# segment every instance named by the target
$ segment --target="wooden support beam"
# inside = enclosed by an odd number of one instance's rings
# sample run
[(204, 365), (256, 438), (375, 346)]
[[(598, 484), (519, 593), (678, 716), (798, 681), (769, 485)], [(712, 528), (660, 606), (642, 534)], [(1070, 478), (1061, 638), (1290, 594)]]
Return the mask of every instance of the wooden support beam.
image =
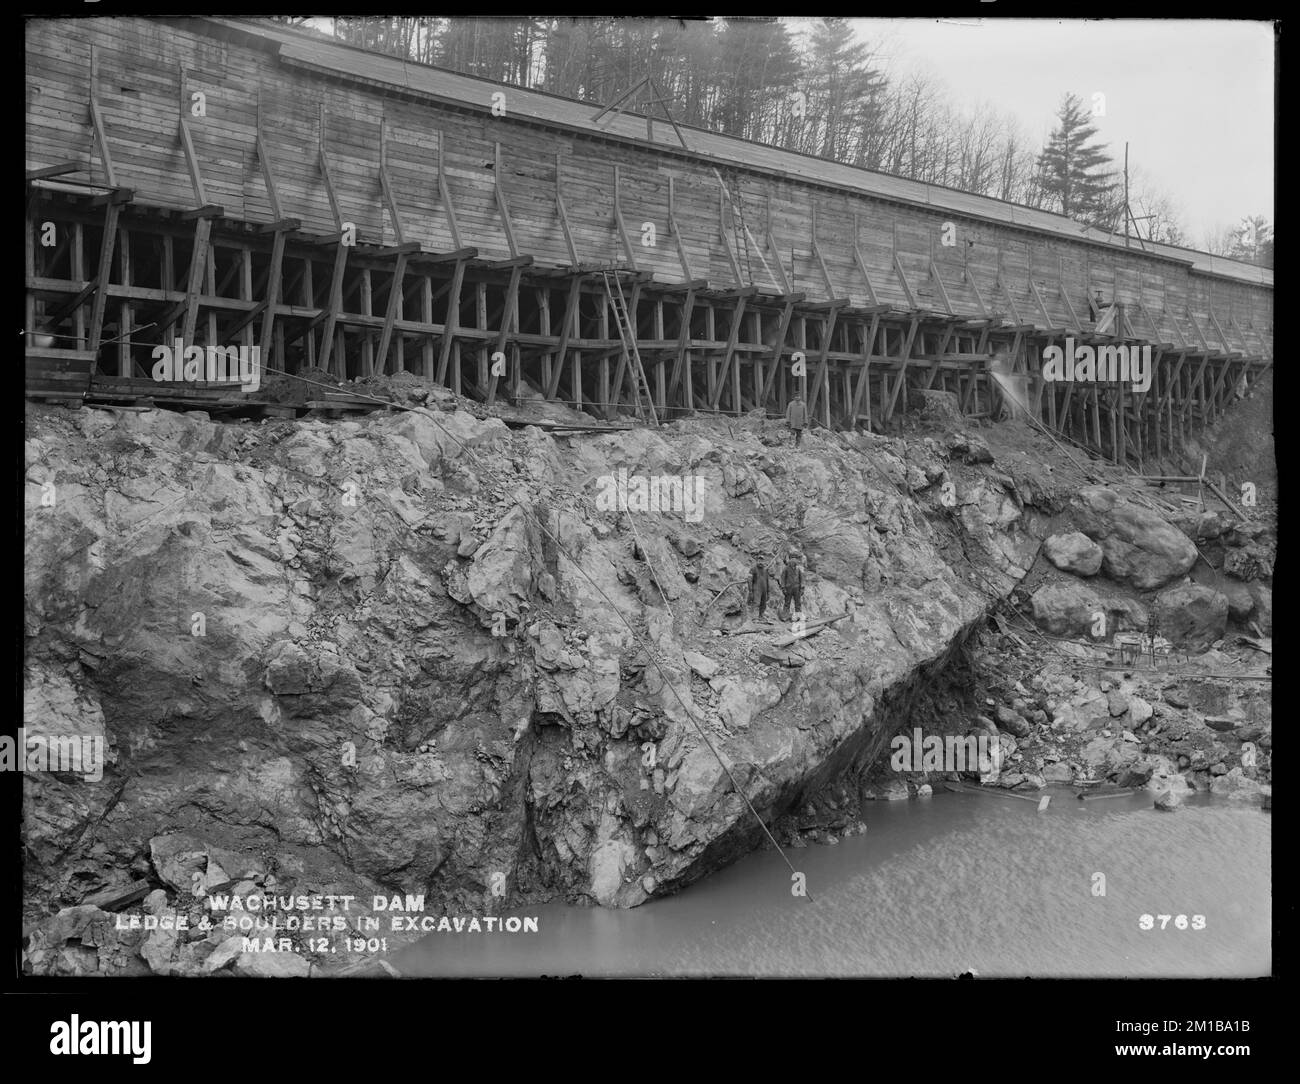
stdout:
[(274, 223), (285, 219), (279, 197), (267, 140), (263, 129), (259, 87), (257, 92), (256, 141), (255, 149), (260, 164)]
[[(341, 238), (336, 247), (335, 257), (331, 275), (331, 286), (325, 314), (322, 334), (319, 365), (329, 371), (330, 356), (335, 343), (335, 333), (342, 306), (344, 278), (349, 246), (343, 245)], [(333, 374), (346, 379), (346, 359), (341, 350), (342, 338), (341, 333), (339, 339), (340, 351)], [(264, 325), (263, 350), (269, 349), (270, 342), (266, 333), (269, 329)]]
[[(421, 250), (417, 253), (413, 253), (414, 260), (422, 267), (454, 262), (476, 260), (479, 255), (478, 249), (470, 247), (447, 252), (430, 252)], [(446, 285), (440, 289), (438, 296), (445, 291)]]
[(772, 252), (776, 269), (776, 282), (782, 293), (787, 294), (793, 292), (791, 281), (785, 270), (780, 250), (769, 223), (765, 232), (765, 239), (766, 245)]
[[(923, 353), (916, 356), (916, 360), (932, 360), (926, 379), (926, 389), (931, 389), (944, 361), (951, 360), (964, 360), (964, 354), (949, 354), (948, 347), (954, 333), (953, 325), (949, 325), (944, 331), (938, 350), (929, 358)], [(924, 350), (924, 333), (923, 335), (922, 346)]]
[(688, 349), (690, 341), (690, 333), (691, 321), (696, 300), (696, 287), (692, 281), (681, 306), (681, 317), (679, 331), (672, 372), (668, 383), (667, 396), (670, 401), (677, 394), (683, 375), (683, 369), (688, 366)]
[(1200, 354), (1201, 359), (1195, 374), (1191, 379), (1189, 393), (1185, 398), (1180, 413), (1181, 418), (1187, 419), (1194, 403), (1195, 397), (1202, 394), (1202, 377), (1210, 356), (1209, 352), (1205, 351)]
[(36, 180), (61, 176), (81, 171), (82, 167), (76, 162), (62, 162), (54, 165), (26, 170), (26, 180), (30, 182)]
[[(130, 340), (133, 327), (133, 308), (129, 301), (123, 300), (119, 308), (118, 377), (129, 378), (132, 374), (132, 358)], [(120, 243), (121, 279), (124, 287), (131, 287), (133, 274), (132, 255), (129, 230), (120, 226)]]
[(318, 138), (318, 164), (323, 178), (330, 207), (336, 230), (341, 232), (343, 228), (343, 221), (332, 178), (327, 155), (327, 118), (324, 103), (319, 105)]
[(494, 193), (497, 207), (501, 216), (503, 228), (511, 257), (516, 258), (520, 256), (516, 241), (508, 203), (502, 181), (502, 170), (500, 142), (495, 142), (494, 147)]
[[(600, 416), (607, 421), (612, 417), (610, 402), (610, 380), (609, 361), (610, 351), (599, 352), (597, 363), (598, 376), (597, 381), (598, 394), (597, 399)], [(609, 340), (609, 305), (602, 305), (598, 319), (598, 335), (603, 340)]]
[(1231, 352), (1234, 348), (1213, 312), (1211, 310), (1208, 314), (1209, 320), (1225, 350)]
[(1162, 324), (1167, 321), (1169, 325), (1173, 330), (1177, 348), (1184, 349), (1188, 347), (1188, 343), (1184, 335), (1176, 317), (1169, 314), (1167, 305), (1162, 307)]
[[(1231, 359), (1224, 359), (1217, 367), (1216, 378), (1211, 386), (1210, 397), (1210, 402), (1213, 409), (1213, 413), (1216, 418), (1222, 412), (1222, 407), (1219, 401), (1219, 397), (1225, 386), (1225, 380), (1233, 365)], [(1229, 383), (1226, 387), (1230, 389), (1233, 385)]]
[(108, 141), (107, 130), (97, 100), (96, 86), (98, 69), (95, 49), (92, 42), (90, 49), (90, 82), (89, 105), (90, 120), (93, 132), (94, 144), (98, 147), (106, 181), (109, 187), (117, 187), (116, 175)]
[(186, 163), (192, 185), (199, 206), (207, 205), (208, 201), (198, 158), (194, 148), (188, 125), (188, 112), (189, 102), (186, 95), (186, 77), (184, 65), (178, 65), (180, 96), (180, 107), (178, 137), (185, 154)]
[(864, 335), (862, 352), (863, 360), (861, 372), (859, 376), (850, 411), (850, 424), (856, 426), (857, 419), (863, 413), (862, 409), (865, 400), (868, 416), (870, 411), (869, 398), (869, 390), (870, 369), (879, 319), (879, 313), (873, 313), (871, 317), (870, 330)]
[(487, 388), (487, 405), (491, 406), (495, 400), (498, 377), (496, 370), (498, 361), (495, 354), (503, 354), (507, 338), (517, 314), (518, 293), (522, 267), (517, 265), (512, 267), (510, 279), (508, 284), (497, 337), (493, 351), (493, 358)]
[(1058, 294), (1064, 305), (1070, 321), (1070, 330), (1082, 332), (1083, 326), (1078, 314), (1074, 307), (1064, 286), (1064, 280), (1063, 257), (1058, 256), (1058, 265), (1057, 278)]
[(901, 390), (905, 382), (912, 347), (919, 322), (918, 317), (912, 317), (910, 324), (900, 356), (902, 364), (897, 374), (895, 384), (884, 414), (885, 421), (890, 420), (894, 413)]
[(627, 227), (621, 210), (621, 167), (616, 163), (613, 168), (614, 174), (613, 201), (614, 216), (613, 223), (629, 267), (635, 272), (637, 268), (635, 249), (628, 236)]
[(260, 345), (263, 362), (271, 358), (276, 330), (276, 307), (279, 303), (279, 287), (285, 262), (285, 234), (281, 229), (270, 243), (270, 264), (266, 278), (266, 300), (261, 318), (261, 333), (257, 339)]
[(568, 218), (563, 198), (562, 165), (562, 154), (556, 153), (556, 181), (555, 202), (557, 214), (571, 262), (575, 267), (581, 263), (574, 237)]
[[(618, 353), (619, 358), (612, 387), (610, 402), (611, 410), (622, 398), (624, 381), (630, 367), (629, 363), (630, 359), (628, 351), (621, 341), (620, 334), (620, 346), (606, 353), (608, 357)], [(639, 277), (633, 280), (631, 294), (627, 302), (628, 319), (634, 342), (639, 336), (637, 310), (642, 283)], [(603, 328), (603, 333), (608, 335), (607, 323)], [(634, 373), (633, 378), (635, 383), (637, 379)], [(608, 311), (604, 315), (607, 321)]]
[(735, 355), (735, 349), (749, 296), (742, 293), (737, 299), (722, 360), (720, 371), (709, 402), (709, 409), (715, 411), (719, 409), (722, 392), (727, 382), (732, 363), (738, 364), (738, 359)]
[(858, 215), (854, 213), (854, 225), (853, 248), (855, 263), (863, 279), (866, 288), (869, 305), (874, 307), (881, 305), (878, 296), (871, 279), (866, 260), (860, 248), (859, 241)]
[[(391, 222), (396, 243), (399, 248), (405, 245), (404, 231), (399, 208), (387, 169), (386, 156), (387, 143), (386, 132), (386, 124), (381, 118), (380, 125), (380, 150), (378, 170), (382, 194)], [(383, 360), (383, 350), (381, 349), (380, 365), (382, 372)]]
[(463, 245), (445, 169), (444, 159), (445, 133), (439, 131), (438, 184), (439, 196), (441, 200), (451, 236), (454, 250), (462, 250)]
[(1035, 281), (1031, 275), (1029, 282), (1032, 296), (1044, 321), (1044, 329), (1055, 334), (1065, 329), (1053, 328), (1053, 320), (1046, 306), (1045, 301)]
[(668, 227), (674, 240), (684, 277), (687, 282), (694, 282), (694, 276), (691, 269), (687, 252), (682, 239), (682, 233), (676, 217), (675, 192), (675, 179), (670, 175), (669, 179), (668, 202)]
[[(612, 102), (600, 108), (591, 118), (593, 123), (602, 128), (611, 123), (618, 113), (623, 112), (622, 105), (647, 83), (647, 79), (643, 78), (631, 87), (624, 91)], [(609, 119), (601, 122), (606, 113), (610, 114)]]
[(447, 314), (440, 344), (437, 374), (436, 378), (439, 385), (446, 386), (447, 371), (452, 349), (460, 323), (460, 314), (464, 273), (466, 265), (466, 260), (458, 260), (455, 265), (448, 293)]
[[(992, 316), (974, 275), (970, 273), (968, 267), (964, 265), (963, 274), (963, 281), (969, 286), (974, 297), (981, 316), (987, 320), (993, 320)], [(998, 323), (1002, 322), (999, 316)]]
[[(832, 306), (824, 316), (817, 371), (814, 377), (812, 390), (808, 408), (809, 418), (815, 417), (815, 412), (827, 379), (828, 355), (839, 311), (839, 306)], [(822, 402), (824, 415), (823, 423), (827, 428), (831, 426), (829, 396), (829, 388), (825, 387), (826, 397)]]
[(70, 299), (56, 305), (48, 307), (45, 313), (45, 320), (49, 323), (56, 323), (70, 314), (76, 313), (95, 294), (98, 287), (97, 281), (92, 279), (84, 283)]
[[(538, 330), (540, 334), (549, 338), (552, 334), (551, 325), (550, 302), (551, 290), (534, 287), (534, 296), (538, 319)], [(551, 381), (553, 356), (551, 352), (543, 348), (538, 353), (541, 363), (541, 379), (540, 386), (544, 394)]]
[[(1114, 389), (1112, 403), (1112, 427), (1116, 462), (1122, 466), (1126, 463), (1128, 450), (1129, 436), (1127, 429), (1126, 389), (1124, 383), (1119, 383)], [(1116, 421), (1118, 422), (1116, 433)]]
[(795, 304), (793, 296), (786, 298), (776, 336), (774, 337), (770, 362), (770, 368), (760, 393), (758, 405), (765, 407), (770, 396), (778, 373), (781, 369), (782, 359)]
[(1015, 300), (1003, 277), (1002, 248), (998, 246), (998, 258), (995, 288), (1000, 288), (1007, 301), (1014, 323), (1018, 326), (1026, 323), (1022, 316)]
[(564, 313), (562, 320), (558, 345), (553, 356), (553, 366), (551, 380), (546, 390), (546, 399), (555, 399), (563, 372), (568, 345), (571, 340), (580, 302), (582, 277), (574, 273), (570, 278)]
[[(605, 129), (619, 113), (631, 112), (623, 105), (643, 88), (648, 88), (651, 94), (658, 95), (646, 100), (647, 112), (643, 115), (647, 125), (647, 141), (654, 143), (653, 118), (649, 109), (656, 104), (661, 105), (666, 119), (673, 129), (683, 148), (690, 149), (685, 137), (666, 104), (673, 100), (662, 92), (652, 77), (645, 77), (617, 97), (615, 101), (603, 107), (594, 114), (592, 120), (597, 122), (597, 128)], [(611, 115), (602, 121), (606, 113)]]
[(1137, 334), (1129, 317), (1129, 305), (1126, 303), (1119, 303), (1117, 307), (1119, 311), (1118, 316), (1118, 330), (1121, 337), (1133, 340), (1142, 338)]
[[(893, 255), (893, 268), (904, 293), (908, 307), (913, 310), (918, 310), (920, 307), (908, 281), (896, 250)], [(895, 223), (895, 236), (897, 228)]]
[(929, 261), (929, 271), (938, 289), (940, 298), (946, 314), (951, 315), (955, 314), (951, 301), (933, 255)]
[(1141, 312), (1152, 332), (1152, 336), (1151, 341), (1153, 345), (1158, 343), (1162, 340), (1162, 335), (1156, 323), (1144, 303), (1140, 300), (1134, 303), (1137, 310)]
[(1237, 335), (1245, 352), (1249, 354), (1262, 352), (1260, 348), (1251, 342), (1249, 338), (1245, 332), (1237, 323), (1234, 316), (1229, 315), (1229, 325)]
[(96, 278), (88, 347), (90, 352), (98, 352), (104, 314), (110, 280), (120, 207), (118, 203), (109, 203), (106, 208), (104, 226), (101, 241), (100, 256)]
[[(485, 398), (489, 375), (489, 360), (490, 348), (485, 341), (479, 340), (474, 350), (476, 363), (475, 370), (475, 390)], [(474, 282), (475, 328), (480, 332), (488, 330), (487, 285), (484, 281)]]
[(380, 339), (377, 360), (378, 371), (382, 374), (387, 372), (387, 356), (395, 322), (401, 315), (404, 280), (408, 256), (406, 252), (398, 252), (388, 294), (384, 324)]
[[(361, 329), (361, 372), (363, 376), (371, 376), (375, 374), (374, 355), (374, 345), (372, 339), (372, 321), (367, 319)], [(368, 318), (374, 316), (373, 303), (373, 290), (372, 267), (365, 266), (360, 269), (359, 276), (360, 303), (362, 314)]]
[(726, 218), (723, 209), (724, 196), (729, 200), (726, 187), (715, 169), (715, 176), (718, 176), (719, 192), (718, 202), (719, 212), (719, 228), (725, 254), (732, 271), (734, 279), (738, 286), (745, 286), (745, 278), (742, 274), (737, 257), (727, 233)]
[(202, 277), (206, 267), (207, 253), (211, 227), (211, 219), (205, 217), (197, 220), (194, 243), (191, 256), (189, 277), (184, 304), (185, 315), (182, 327), (182, 339), (187, 348), (192, 344), (197, 316), (198, 299), (202, 284)]
[[(313, 279), (313, 261), (311, 257), (301, 260), (302, 266), (293, 287), (285, 294), (290, 297), (301, 282), (301, 305), (308, 308), (315, 308), (315, 291)], [(305, 366), (312, 369), (317, 368), (315, 335), (308, 335), (305, 339)], [(250, 283), (250, 288), (245, 295), (251, 297), (251, 257), (246, 261)]]
[(812, 252), (819, 269), (829, 297), (837, 297), (838, 293), (832, 280), (829, 270), (818, 242), (818, 214), (815, 202), (812, 208)]
[(1204, 351), (1208, 353), (1211, 349), (1195, 316), (1188, 305), (1185, 309), (1186, 314), (1190, 322), (1197, 339)]
[(205, 204), (205, 205), (179, 212), (177, 216), (181, 221), (188, 221), (200, 218), (218, 218), (224, 216), (224, 208), (220, 205)]
[(1188, 353), (1184, 350), (1180, 350), (1177, 359), (1171, 372), (1167, 372), (1164, 386), (1157, 402), (1156, 409), (1157, 414), (1162, 414), (1169, 405), (1180, 387), (1180, 375)]

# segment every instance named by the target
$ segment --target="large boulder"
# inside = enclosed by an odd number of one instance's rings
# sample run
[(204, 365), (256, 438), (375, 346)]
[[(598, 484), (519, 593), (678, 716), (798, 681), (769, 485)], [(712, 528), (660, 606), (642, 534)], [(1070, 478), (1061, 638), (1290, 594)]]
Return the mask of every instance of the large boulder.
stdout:
[(909, 407), (914, 410), (919, 410), (925, 421), (954, 428), (960, 428), (964, 421), (958, 403), (957, 397), (954, 393), (938, 390), (925, 389), (912, 391), (909, 396)]
[(1272, 596), (1271, 587), (1258, 583), (1252, 583), (1248, 586), (1254, 602), (1252, 617), (1264, 635), (1271, 635), (1273, 630), (1272, 621)]
[(1110, 488), (1103, 486), (1089, 486), (1081, 489), (1072, 504), (1075, 520), (1080, 530), (1100, 545), (1103, 552), (1103, 571), (1112, 579), (1128, 583), (1140, 590), (1159, 589), (1190, 570), (1197, 557), (1196, 547), (1185, 534), (1153, 511), (1124, 499)]
[(1028, 722), (1018, 713), (1004, 704), (997, 708), (998, 727), (1017, 737), (1027, 737), (1031, 732), (1031, 728)]
[(1044, 554), (1057, 568), (1084, 577), (1094, 576), (1100, 570), (1103, 559), (1103, 549), (1085, 534), (1076, 531), (1064, 534), (1051, 535), (1044, 544)]
[(1086, 637), (1099, 640), (1109, 638), (1113, 633), (1127, 629), (1141, 629), (1145, 621), (1145, 612), (1130, 600), (1105, 598), (1083, 583), (1064, 582), (1042, 585), (1030, 598), (1035, 624), (1054, 635), (1072, 637)]
[(1240, 801), (1260, 801), (1263, 793), (1261, 786), (1257, 781), (1246, 776), (1241, 767), (1234, 767), (1223, 775), (1214, 777), (1211, 783), (1211, 793), (1217, 796)]
[(1229, 608), (1227, 597), (1207, 587), (1194, 584), (1185, 584), (1162, 591), (1157, 597), (1156, 604), (1161, 634), (1177, 646), (1205, 650), (1224, 635)]
[(1220, 589), (1228, 601), (1229, 615), (1233, 621), (1244, 622), (1248, 620), (1255, 605), (1255, 600), (1248, 586), (1238, 581), (1228, 578), (1224, 578)]
[(1042, 585), (1031, 597), (1032, 612), (1035, 623), (1051, 634), (1065, 636), (1086, 635), (1094, 622), (1094, 614), (1101, 609), (1101, 601), (1096, 592), (1081, 584), (1067, 583)]
[(1175, 811), (1181, 806), (1182, 802), (1181, 796), (1172, 790), (1161, 793), (1155, 800), (1154, 804), (1154, 808), (1160, 811), (1171, 812)]

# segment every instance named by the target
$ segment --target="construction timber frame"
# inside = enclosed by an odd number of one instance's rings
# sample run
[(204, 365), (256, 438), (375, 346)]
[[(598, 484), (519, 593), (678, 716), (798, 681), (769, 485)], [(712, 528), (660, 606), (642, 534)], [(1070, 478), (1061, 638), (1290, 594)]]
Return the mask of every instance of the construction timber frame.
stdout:
[[(108, 397), (155, 392), (150, 360), (157, 345), (257, 346), (268, 373), (322, 371), (344, 380), (405, 371), (486, 403), (543, 397), (606, 419), (633, 414), (638, 382), (609, 305), (603, 272), (618, 272), (656, 417), (665, 421), (695, 413), (779, 415), (798, 391), (819, 426), (890, 431), (916, 390), (949, 390), (967, 416), (1000, 412), (1009, 376), (1043, 424), (1118, 462), (1156, 458), (1214, 419), (1272, 365), (1272, 271), (1188, 250), (1114, 236), (1048, 213), (664, 123), (656, 130), (625, 109), (575, 102), (377, 55), (280, 25), (219, 19), (89, 19), (28, 22), (26, 328), (63, 337), (51, 354), (94, 354), (90, 391)], [(1048, 382), (1042, 376), (1043, 350), (1071, 339), (1080, 347), (1151, 346), (1154, 381), (1140, 394), (1128, 384)]]

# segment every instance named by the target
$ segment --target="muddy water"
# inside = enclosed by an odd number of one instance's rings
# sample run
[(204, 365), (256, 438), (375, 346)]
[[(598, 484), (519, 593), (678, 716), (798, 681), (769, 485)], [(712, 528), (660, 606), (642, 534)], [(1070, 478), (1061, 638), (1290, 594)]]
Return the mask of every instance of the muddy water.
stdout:
[[(1050, 808), (1039, 814), (1034, 804), (986, 795), (941, 794), (930, 800), (866, 805), (868, 832), (838, 844), (787, 851), (796, 868), (806, 873), (812, 900), (791, 898), (788, 871), (775, 851), (754, 854), (676, 896), (624, 911), (552, 905), (513, 912), (539, 916), (538, 934), (432, 934), (390, 959), (404, 975), (535, 975), (946, 976), (972, 969), (982, 976), (1258, 976), (1271, 972), (1270, 814), (1201, 796), (1173, 814), (1156, 813), (1147, 795), (1082, 803), (1067, 791), (1054, 791)], [(1141, 915), (1188, 915), (1186, 928), (1140, 929)], [(1105, 874), (1105, 896), (1093, 895), (1094, 873)], [(1193, 915), (1205, 916), (1205, 929), (1191, 929)]]

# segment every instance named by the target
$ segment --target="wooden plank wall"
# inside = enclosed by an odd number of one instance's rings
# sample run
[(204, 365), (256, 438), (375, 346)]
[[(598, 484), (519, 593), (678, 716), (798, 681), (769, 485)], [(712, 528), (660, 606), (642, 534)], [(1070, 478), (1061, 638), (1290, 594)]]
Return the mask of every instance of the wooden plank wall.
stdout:
[[(558, 154), (563, 198), (583, 262), (626, 262), (614, 225), (614, 170), (619, 167), (621, 205), (639, 267), (670, 283), (686, 279), (668, 225), (669, 179), (673, 181), (676, 214), (693, 275), (727, 287), (735, 280), (721, 236), (721, 218), (734, 222), (711, 163), (490, 116), (477, 101), (461, 109), (393, 96), (283, 62), (272, 47), (226, 39), (210, 24), (197, 20), (88, 18), (27, 22), (27, 167), (72, 160), (86, 164), (93, 179), (105, 179), (88, 121), (91, 45), (97, 58), (96, 92), (108, 130), (119, 183), (135, 189), (136, 201), (186, 209), (197, 203), (176, 132), (183, 91), (205, 93), (208, 116), (189, 120), (209, 199), (233, 217), (265, 222), (272, 217), (254, 144), (259, 106), (285, 213), (302, 219), (305, 230), (330, 233), (333, 222), (317, 161), (321, 106), (326, 110), (326, 147), (344, 218), (356, 223), (363, 239), (394, 240), (377, 178), (381, 121), (388, 126), (388, 165), (409, 239), (436, 251), (454, 247), (436, 184), (439, 154), (444, 163), (463, 240), (489, 258), (510, 255), (493, 188), (499, 182), (508, 199), (519, 248), (545, 266), (570, 263), (555, 209)], [(852, 250), (854, 227), (880, 301), (904, 308), (906, 296), (893, 267), (896, 255), (920, 307), (943, 309), (931, 268), (932, 258), (955, 309), (978, 316), (972, 278), (993, 312), (1009, 308), (995, 286), (997, 268), (1024, 318), (1045, 327), (1071, 324), (1061, 288), (1084, 321), (1090, 296), (1100, 290), (1105, 301), (1142, 302), (1172, 339), (1174, 323), (1191, 339), (1188, 306), (1209, 338), (1211, 308), (1226, 330), (1231, 318), (1272, 347), (1272, 289), (1192, 271), (1184, 264), (1110, 246), (1080, 243), (937, 209), (924, 209), (742, 170), (722, 175), (742, 203), (755, 285), (775, 287), (774, 261), (779, 259), (793, 287), (816, 299), (828, 293), (811, 248), (815, 206), (819, 242), (836, 294), (865, 305), (868, 296)], [(945, 248), (937, 240), (946, 221), (956, 226), (957, 247)], [(657, 244), (641, 246), (641, 223), (654, 222)], [(1049, 312), (1045, 321), (1029, 284), (1031, 275)], [(501, 177), (492, 168), (497, 143), (501, 146)], [(733, 236), (743, 263), (744, 238)], [(768, 225), (779, 252), (767, 246)]]

